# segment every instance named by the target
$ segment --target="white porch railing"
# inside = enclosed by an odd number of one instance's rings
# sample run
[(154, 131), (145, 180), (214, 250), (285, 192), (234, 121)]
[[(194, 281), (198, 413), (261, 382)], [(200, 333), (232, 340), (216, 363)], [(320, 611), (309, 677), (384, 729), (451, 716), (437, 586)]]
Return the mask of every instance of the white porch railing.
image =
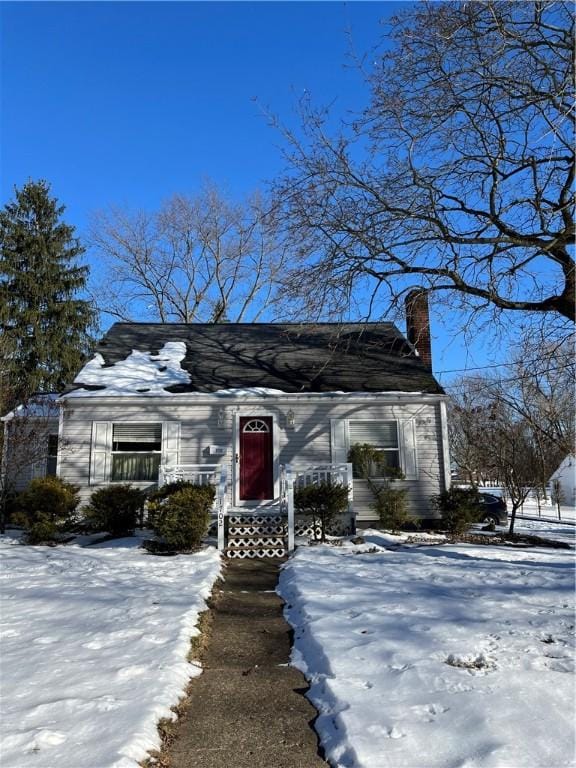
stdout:
[[(342, 485), (348, 488), (348, 516), (353, 528), (354, 517), (353, 506), (353, 479), (351, 463), (308, 466), (280, 465), (280, 512), (287, 517), (288, 551), (292, 552), (295, 547), (295, 522), (294, 489), (323, 482), (329, 482)], [(173, 482), (184, 481), (202, 485), (209, 484), (214, 485), (216, 492), (214, 507), (217, 522), (218, 550), (226, 549), (226, 525), (228, 513), (228, 480), (226, 466), (222, 464), (188, 464), (171, 466), (160, 465), (158, 486)]]
[(169, 483), (184, 481), (202, 485), (209, 484), (217, 486), (219, 481), (222, 465), (218, 464), (184, 464), (180, 465), (161, 465), (159, 469), (159, 479), (158, 483), (159, 487)]
[(286, 508), (288, 529), (288, 552), (294, 551), (294, 530), (295, 526), (294, 507), (294, 490), (305, 486), (318, 484), (322, 482), (329, 482), (342, 485), (348, 488), (348, 515), (352, 526), (354, 518), (353, 503), (353, 476), (351, 463), (323, 465), (301, 467), (290, 465), (281, 466), (281, 504)]

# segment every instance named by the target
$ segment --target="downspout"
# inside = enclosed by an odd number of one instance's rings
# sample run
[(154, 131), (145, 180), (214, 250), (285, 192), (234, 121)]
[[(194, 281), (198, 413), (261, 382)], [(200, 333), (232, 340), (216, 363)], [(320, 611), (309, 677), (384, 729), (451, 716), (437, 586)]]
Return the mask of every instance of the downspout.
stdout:
[(442, 400), (440, 403), (440, 415), (441, 429), (443, 470), (444, 491), (448, 491), (451, 485), (451, 469), (449, 443), (448, 423), (446, 401)]

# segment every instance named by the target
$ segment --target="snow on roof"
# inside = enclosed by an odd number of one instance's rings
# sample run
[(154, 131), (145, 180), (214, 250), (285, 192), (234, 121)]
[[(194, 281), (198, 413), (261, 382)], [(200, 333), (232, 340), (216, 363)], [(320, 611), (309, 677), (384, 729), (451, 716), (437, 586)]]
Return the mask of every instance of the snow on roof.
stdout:
[(98, 353), (83, 368), (74, 381), (75, 385), (101, 388), (96, 390), (76, 391), (69, 394), (84, 395), (114, 395), (118, 396), (140, 394), (169, 395), (165, 388), (179, 384), (186, 384), (190, 382), (190, 375), (179, 365), (186, 355), (186, 344), (182, 342), (166, 342), (157, 355), (133, 349), (130, 355), (110, 366), (106, 366), (103, 356)]
[(0, 421), (7, 422), (17, 417), (34, 418), (48, 418), (50, 417), (57, 418), (57, 407), (56, 402), (59, 396), (59, 393), (49, 393), (45, 394), (38, 394), (33, 396), (25, 403), (19, 405), (6, 415), (0, 418)]
[(370, 400), (375, 398), (390, 397), (410, 398), (415, 396), (422, 397), (437, 396), (432, 393), (417, 391), (407, 391), (365, 392), (361, 391), (353, 392), (336, 391), (324, 392), (302, 392), (296, 393), (265, 387), (236, 388), (217, 390), (213, 392), (170, 392), (163, 389), (157, 390), (119, 390), (112, 387), (106, 387), (101, 389), (76, 389), (63, 395), (61, 399), (66, 400), (72, 398), (100, 398), (112, 396), (135, 396), (144, 398), (162, 396), (185, 398), (186, 402), (197, 401), (199, 402), (219, 398), (234, 398), (244, 400), (252, 400), (256, 398), (282, 398), (289, 401), (296, 400), (310, 400), (338, 398), (357, 400), (361, 399)]

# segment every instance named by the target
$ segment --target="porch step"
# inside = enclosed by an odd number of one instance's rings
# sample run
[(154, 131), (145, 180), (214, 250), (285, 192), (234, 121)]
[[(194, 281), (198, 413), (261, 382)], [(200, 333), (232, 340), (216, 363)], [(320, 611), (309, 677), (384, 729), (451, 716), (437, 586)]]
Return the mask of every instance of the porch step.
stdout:
[(226, 551), (225, 552), (226, 556), (230, 558), (248, 558), (253, 559), (286, 557), (288, 553), (287, 541), (288, 537), (283, 532), (279, 534), (275, 532), (268, 534), (262, 531), (258, 531), (253, 533), (229, 533)]
[(228, 548), (225, 552), (225, 556), (230, 559), (285, 559), (288, 555), (288, 550), (281, 548), (262, 548), (258, 549), (250, 548)]
[(279, 523), (277, 524), (262, 524), (258, 525), (236, 524), (230, 524), (228, 528), (228, 533), (230, 537), (268, 536), (282, 536), (286, 535), (286, 525)]
[(229, 558), (240, 559), (251, 559), (284, 558), (288, 556), (287, 515), (276, 505), (257, 509), (229, 509), (227, 516), (227, 536), (225, 556)]
[(260, 533), (254, 534), (230, 534), (228, 537), (228, 546), (234, 546), (247, 547), (252, 546), (256, 547), (267, 546), (278, 546), (285, 547), (287, 540), (287, 535), (277, 534), (267, 535)]

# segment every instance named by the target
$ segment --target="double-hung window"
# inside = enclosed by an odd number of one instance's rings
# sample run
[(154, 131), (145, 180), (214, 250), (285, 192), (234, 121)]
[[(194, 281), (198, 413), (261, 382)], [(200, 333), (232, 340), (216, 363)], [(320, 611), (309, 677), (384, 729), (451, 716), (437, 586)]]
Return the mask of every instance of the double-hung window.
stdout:
[(162, 449), (162, 423), (113, 423), (112, 428), (112, 449), (111, 482), (136, 482), (157, 481)]
[(400, 470), (401, 466), (399, 438), (397, 421), (349, 420), (349, 446), (356, 444), (368, 444), (374, 448), (378, 458), (372, 462), (369, 473), (374, 478), (387, 476), (391, 470)]

